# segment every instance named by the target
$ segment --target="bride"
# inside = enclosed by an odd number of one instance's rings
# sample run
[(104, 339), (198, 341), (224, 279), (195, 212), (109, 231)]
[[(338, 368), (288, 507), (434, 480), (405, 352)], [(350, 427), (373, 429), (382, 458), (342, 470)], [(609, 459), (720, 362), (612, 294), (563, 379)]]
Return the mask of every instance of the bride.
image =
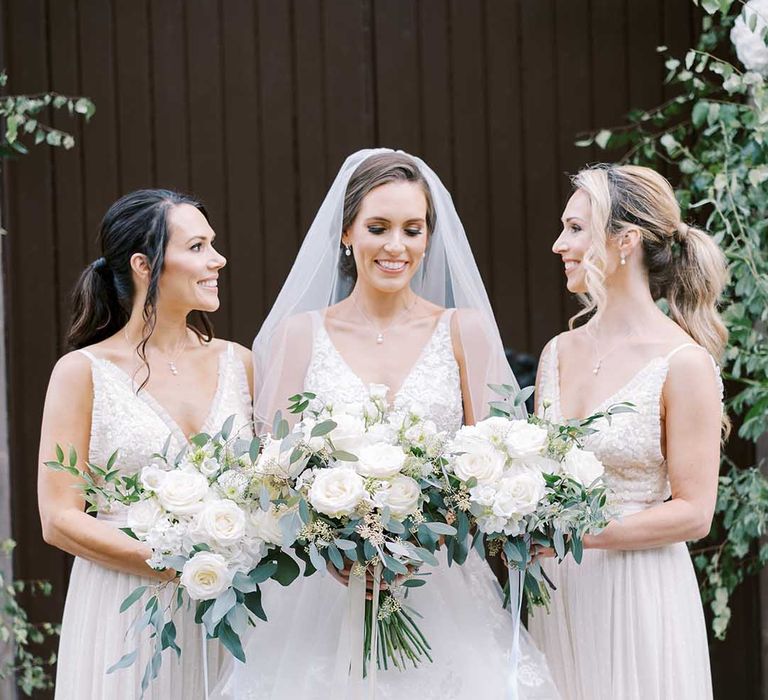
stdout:
[[(392, 408), (418, 410), (441, 430), (451, 431), (486, 416), (490, 382), (516, 384), (505, 358), (491, 308), (465, 234), (448, 192), (424, 162), (400, 152), (379, 149), (360, 151), (347, 158), (320, 209), (278, 299), (254, 342), (256, 384), (255, 417), (257, 431), (268, 429), (276, 410), (286, 408), (288, 396), (311, 389), (324, 404), (347, 405), (365, 401), (371, 383), (386, 385)], [(543, 659), (522, 630), (521, 650), (515, 655), (513, 616), (502, 608), (502, 593), (488, 565), (473, 551), (463, 566), (448, 567), (443, 553), (439, 567), (431, 568), (427, 586), (409, 591), (408, 604), (422, 616), (418, 623), (432, 647), (433, 664), (426, 661), (415, 669), (379, 671), (375, 692), (378, 699), (406, 697), (455, 699), (557, 698)], [(269, 622), (254, 631), (246, 649), (247, 663), (237, 664), (216, 690), (215, 697), (284, 700), (342, 698), (357, 700), (359, 694), (332, 684), (348, 591), (333, 575), (316, 575), (298, 580), (287, 592), (265, 586), (264, 599)]]

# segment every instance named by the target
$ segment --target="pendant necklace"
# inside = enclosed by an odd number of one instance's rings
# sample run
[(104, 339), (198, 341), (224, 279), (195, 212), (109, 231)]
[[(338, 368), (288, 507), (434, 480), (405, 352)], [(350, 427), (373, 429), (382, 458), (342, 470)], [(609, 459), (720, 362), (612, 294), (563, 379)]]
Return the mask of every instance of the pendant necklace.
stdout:
[[(178, 348), (170, 360), (165, 358), (165, 361), (172, 375), (177, 376), (179, 373), (176, 363), (184, 349), (186, 348), (188, 339), (185, 334), (185, 338), (180, 343)], [(124, 326), (124, 336), (129, 346), (134, 347), (131, 342), (128, 336), (127, 330)]]
[(407, 316), (416, 304), (415, 300), (410, 307), (407, 307), (397, 315), (395, 317), (385, 328), (381, 329), (377, 326), (363, 310), (357, 302), (356, 298), (352, 296), (352, 302), (366, 321), (376, 332), (376, 343), (380, 345), (384, 343), (384, 334), (390, 330), (401, 317)]
[(633, 330), (631, 332), (622, 338), (616, 343), (606, 352), (601, 355), (598, 354), (598, 344), (596, 340), (594, 344), (595, 348), (595, 353), (599, 355), (592, 369), (593, 376), (597, 376), (602, 366), (604, 359), (614, 352), (617, 349), (635, 335)]

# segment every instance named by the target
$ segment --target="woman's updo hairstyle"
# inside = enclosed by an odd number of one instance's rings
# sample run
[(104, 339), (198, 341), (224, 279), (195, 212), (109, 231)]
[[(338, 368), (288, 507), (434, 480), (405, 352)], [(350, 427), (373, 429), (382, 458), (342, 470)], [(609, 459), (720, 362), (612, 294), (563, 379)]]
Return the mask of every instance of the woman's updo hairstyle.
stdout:
[[(146, 255), (151, 270), (147, 293), (143, 308), (144, 331), (137, 352), (146, 365), (146, 345), (156, 325), (158, 286), (164, 263), (164, 257), (169, 238), (168, 214), (172, 208), (184, 204), (194, 207), (209, 219), (206, 209), (199, 201), (187, 195), (164, 189), (144, 189), (125, 195), (109, 208), (100, 226), (99, 238), (102, 255), (84, 269), (73, 292), (73, 313), (67, 340), (70, 347), (76, 349), (96, 343), (115, 334), (125, 326), (131, 314), (135, 292), (130, 261), (135, 253)], [(197, 311), (187, 324), (202, 340), (209, 342), (213, 337), (212, 324), (205, 313)]]
[[(387, 152), (370, 156), (362, 162), (352, 174), (345, 193), (342, 226), (342, 231), (346, 231), (353, 223), (359, 213), (364, 198), (375, 188), (393, 182), (411, 182), (419, 184), (423, 189), (427, 204), (426, 222), (428, 234), (434, 230), (436, 217), (430, 187), (412, 157), (400, 152)], [(340, 257), (339, 268), (342, 275), (352, 281), (356, 280), (357, 272), (353, 256), (344, 255), (344, 246), (340, 241)]]
[(642, 253), (653, 298), (667, 300), (671, 318), (716, 359), (721, 359), (727, 340), (727, 330), (716, 308), (727, 280), (727, 265), (722, 251), (708, 234), (683, 222), (679, 205), (669, 182), (656, 171), (642, 166), (599, 164), (581, 170), (573, 179), (574, 190), (583, 190), (590, 200), (592, 244), (582, 262), (585, 266), (587, 293), (581, 298), (585, 308), (571, 320), (571, 325), (578, 318), (591, 313), (599, 313), (606, 301), (605, 276), (607, 240), (631, 228), (639, 231), (642, 237)]

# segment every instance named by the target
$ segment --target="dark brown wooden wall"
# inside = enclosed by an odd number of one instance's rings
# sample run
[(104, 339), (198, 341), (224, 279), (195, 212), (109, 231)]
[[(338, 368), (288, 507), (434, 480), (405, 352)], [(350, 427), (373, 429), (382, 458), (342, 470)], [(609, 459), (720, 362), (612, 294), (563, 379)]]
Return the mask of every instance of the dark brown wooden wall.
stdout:
[[(39, 420), (49, 371), (61, 352), (69, 311), (68, 294), (82, 268), (98, 255), (95, 237), (99, 220), (110, 203), (125, 192), (147, 185), (191, 191), (208, 203), (228, 265), (221, 286), (223, 304), (215, 319), (218, 334), (249, 344), (278, 290), (312, 217), (344, 156), (363, 146), (393, 146), (420, 155), (437, 171), (454, 195), (494, 305), (506, 343), (515, 349), (538, 353), (547, 339), (563, 328), (573, 308), (566, 296), (560, 265), (550, 249), (569, 187), (566, 175), (600, 155), (573, 145), (577, 132), (618, 123), (630, 108), (654, 105), (668, 96), (657, 46), (664, 44), (682, 54), (693, 42), (697, 23), (689, 0), (1, 0), (4, 54), (12, 92), (56, 91), (89, 96), (97, 105), (96, 117), (85, 127), (74, 125), (78, 146), (69, 152), (40, 149), (7, 168), (4, 221), (11, 234), (5, 239), (14, 521), (19, 575), (52, 579), (56, 593), (50, 605), (36, 607), (35, 616), (53, 618), (61, 612), (69, 559), (42, 543), (36, 509), (35, 478)], [(717, 670), (750, 689), (759, 687), (759, 629), (746, 617), (755, 598), (747, 596), (728, 646), (716, 647)], [(71, 119), (56, 114), (55, 125), (72, 129)]]

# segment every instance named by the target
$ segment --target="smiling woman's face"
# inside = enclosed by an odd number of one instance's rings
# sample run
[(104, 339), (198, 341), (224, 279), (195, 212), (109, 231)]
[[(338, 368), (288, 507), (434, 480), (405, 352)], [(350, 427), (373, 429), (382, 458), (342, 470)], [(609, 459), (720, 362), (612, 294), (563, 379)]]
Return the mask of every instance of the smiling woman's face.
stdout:
[(568, 290), (573, 293), (587, 293), (585, 270), (582, 265), (582, 261), (592, 242), (591, 227), (591, 208), (589, 198), (583, 190), (577, 190), (570, 198), (563, 212), (562, 219), (563, 229), (553, 245), (552, 250), (555, 254), (560, 255), (563, 261)]
[(385, 293), (398, 292), (407, 287), (421, 262), (426, 251), (428, 241), (427, 218), (427, 198), (420, 184), (412, 182), (396, 181), (379, 186), (368, 193), (363, 200), (356, 218), (342, 236), (342, 242), (352, 248), (356, 267), (358, 284), (363, 284)]
[(165, 253), (164, 263), (158, 286), (158, 303), (188, 312), (194, 310), (209, 312), (217, 310), (220, 304), (217, 283), (219, 270), (226, 264), (226, 259), (213, 248), (215, 233), (203, 214), (192, 205), (182, 204), (169, 209), (168, 216), (169, 237)]

